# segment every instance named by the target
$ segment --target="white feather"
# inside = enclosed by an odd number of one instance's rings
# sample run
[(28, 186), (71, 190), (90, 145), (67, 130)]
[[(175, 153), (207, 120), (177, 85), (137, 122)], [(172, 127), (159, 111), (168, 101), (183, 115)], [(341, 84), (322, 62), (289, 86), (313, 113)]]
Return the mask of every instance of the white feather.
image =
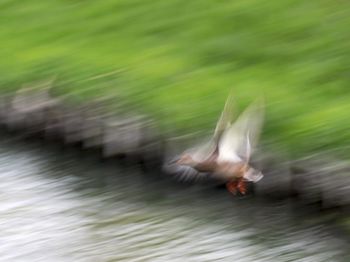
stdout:
[(233, 117), (234, 107), (234, 101), (232, 92), (227, 99), (224, 108), (216, 125), (212, 138), (207, 142), (199, 145), (186, 151), (196, 162), (201, 162), (206, 160), (214, 154), (217, 148), (218, 142), (224, 130), (230, 126)]
[(215, 151), (216, 149), (216, 145), (213, 140), (208, 141), (210, 142), (204, 143), (193, 148), (187, 150), (186, 153), (190, 154), (194, 161), (200, 162), (204, 161), (210, 157)]
[(255, 183), (259, 181), (264, 177), (262, 173), (258, 171), (253, 169), (254, 168), (250, 168), (246, 173), (245, 171), (243, 178), (248, 181), (254, 182)]
[(245, 110), (239, 117), (236, 122), (226, 129), (221, 138), (219, 142), (219, 151), (218, 162), (227, 162), (227, 161), (235, 163), (243, 161), (247, 162), (250, 158), (254, 147), (258, 140), (262, 125), (263, 119), (263, 113), (262, 109), (261, 104), (254, 103)]

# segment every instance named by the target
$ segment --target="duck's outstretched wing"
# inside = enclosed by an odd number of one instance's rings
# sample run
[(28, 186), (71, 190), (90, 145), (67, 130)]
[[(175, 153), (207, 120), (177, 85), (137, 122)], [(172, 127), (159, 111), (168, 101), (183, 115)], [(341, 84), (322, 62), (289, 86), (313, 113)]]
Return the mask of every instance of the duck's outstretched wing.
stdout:
[(179, 165), (175, 162), (181, 156), (175, 156), (171, 160), (165, 161), (162, 167), (162, 171), (167, 175), (176, 180), (182, 183), (189, 184), (198, 184), (222, 185), (226, 181), (221, 177), (215, 176), (211, 173), (207, 172), (201, 172), (189, 166)]
[(261, 130), (263, 124), (264, 114), (264, 104), (262, 99), (259, 99), (248, 107), (238, 118), (231, 126), (224, 131), (218, 144), (218, 148), (219, 152), (218, 161), (242, 162), (240, 161), (248, 162), (253, 150), (258, 142)]
[(196, 146), (185, 151), (185, 153), (189, 154), (195, 161), (200, 162), (204, 161), (213, 156), (213, 155), (217, 150), (219, 140), (226, 128), (231, 125), (233, 119), (234, 113), (233, 115), (235, 105), (232, 93), (231, 92), (227, 99), (223, 110), (218, 121), (213, 135), (208, 142), (202, 143)]
[(162, 169), (165, 174), (172, 175), (170, 176), (178, 181), (185, 183), (195, 183), (204, 182), (208, 180), (209, 176), (207, 173), (203, 173), (199, 172), (193, 168), (188, 166), (180, 165), (176, 164), (176, 160), (180, 158), (177, 156), (167, 161), (163, 164)]
[(225, 130), (227, 127), (231, 125), (233, 121), (235, 105), (233, 95), (233, 93), (231, 92), (225, 103), (225, 105), (220, 117), (218, 121), (214, 132), (213, 139), (217, 144), (222, 134)]
[(194, 147), (186, 150), (185, 153), (190, 155), (194, 161), (198, 162), (202, 162), (206, 160), (212, 156), (215, 152), (217, 148), (217, 145), (213, 139), (212, 139), (208, 141), (208, 142), (197, 145)]

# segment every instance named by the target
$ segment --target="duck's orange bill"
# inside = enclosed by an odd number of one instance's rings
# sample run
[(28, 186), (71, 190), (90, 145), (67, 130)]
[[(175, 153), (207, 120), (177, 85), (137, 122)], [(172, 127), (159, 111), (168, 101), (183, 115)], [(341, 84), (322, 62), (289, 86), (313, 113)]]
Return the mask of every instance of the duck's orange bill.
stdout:
[(239, 192), (244, 195), (245, 195), (247, 191), (246, 184), (243, 179), (238, 179), (240, 180), (231, 181), (227, 182), (226, 185), (227, 190), (231, 193), (235, 195)]

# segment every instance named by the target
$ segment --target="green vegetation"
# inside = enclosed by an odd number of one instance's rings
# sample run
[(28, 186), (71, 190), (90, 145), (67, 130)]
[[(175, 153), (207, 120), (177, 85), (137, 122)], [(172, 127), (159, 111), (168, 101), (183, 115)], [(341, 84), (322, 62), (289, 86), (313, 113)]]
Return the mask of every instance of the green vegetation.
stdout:
[[(231, 87), (236, 91), (239, 109), (244, 107), (263, 92), (267, 102), (267, 120), (263, 137), (287, 148), (296, 156), (314, 151), (346, 145), (350, 140), (350, 86), (350, 5), (349, 1), (309, 0), (262, 1), (256, 0), (191, 0), (112, 0), (96, 1), (64, 0), (38, 1), (2, 0), (0, 4), (0, 84), (3, 92), (19, 88), (22, 84), (56, 75), (58, 79), (55, 89), (58, 93), (73, 93), (80, 92), (76, 99), (85, 100), (98, 95), (116, 94), (135, 106), (135, 110), (150, 112), (164, 127), (170, 126), (182, 133), (213, 128)], [(110, 72), (115, 72), (104, 77), (95, 77)], [(345, 155), (350, 157), (350, 149)]]

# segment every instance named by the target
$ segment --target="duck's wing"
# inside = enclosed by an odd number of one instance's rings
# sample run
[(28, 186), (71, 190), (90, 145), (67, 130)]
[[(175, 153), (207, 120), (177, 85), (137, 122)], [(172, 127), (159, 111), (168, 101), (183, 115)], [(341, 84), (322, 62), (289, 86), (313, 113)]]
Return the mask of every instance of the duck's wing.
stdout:
[(225, 130), (227, 127), (231, 125), (233, 121), (235, 105), (234, 100), (233, 93), (231, 92), (225, 103), (225, 104), (224, 108), (216, 125), (215, 132), (214, 130), (213, 140), (217, 143), (219, 140), (222, 134)]
[(206, 173), (202, 173), (189, 166), (180, 165), (176, 164), (176, 160), (180, 157), (178, 156), (177, 156), (168, 161), (165, 161), (162, 167), (163, 172), (165, 172), (165, 174), (172, 175), (170, 176), (178, 181), (185, 183), (193, 183), (204, 182), (209, 179), (209, 175)]
[(195, 162), (202, 162), (208, 159), (214, 154), (217, 149), (217, 143), (213, 140), (215, 139), (210, 139), (208, 142), (202, 143), (185, 151), (185, 153), (189, 154)]
[(232, 123), (234, 108), (235, 106), (232, 92), (231, 92), (225, 103), (224, 108), (216, 125), (214, 133), (212, 137), (208, 142), (202, 143), (192, 148), (188, 149), (185, 153), (189, 154), (197, 162), (202, 162), (213, 156), (213, 155), (217, 150), (219, 140), (226, 128)]
[(184, 166), (177, 166), (174, 168), (169, 170), (169, 166), (166, 170), (163, 166), (163, 171), (167, 174), (173, 179), (182, 183), (189, 184), (206, 184), (208, 183), (213, 184), (218, 184), (218, 185), (223, 183), (226, 182), (219, 177), (214, 177), (211, 173), (207, 173), (199, 172), (196, 170), (190, 167)]
[(231, 126), (227, 128), (222, 135), (218, 144), (218, 148), (219, 152), (218, 161), (221, 162), (227, 161), (234, 162), (242, 162), (240, 161), (248, 162), (253, 150), (258, 142), (261, 130), (263, 124), (264, 114), (264, 104), (262, 99), (259, 99), (248, 107), (238, 118)]

